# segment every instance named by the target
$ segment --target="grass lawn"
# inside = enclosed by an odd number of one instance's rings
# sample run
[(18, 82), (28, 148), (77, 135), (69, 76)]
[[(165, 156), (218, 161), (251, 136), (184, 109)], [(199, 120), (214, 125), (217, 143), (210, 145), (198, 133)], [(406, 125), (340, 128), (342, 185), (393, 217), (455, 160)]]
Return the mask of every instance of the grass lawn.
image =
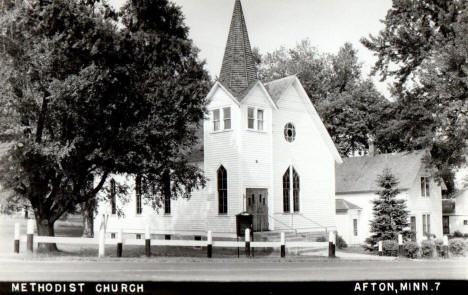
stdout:
[[(0, 255), (9, 255), (13, 254), (14, 233), (14, 223), (20, 223), (21, 236), (26, 234), (27, 220), (23, 217), (19, 215), (0, 215)], [(153, 256), (176, 257), (206, 257), (206, 247), (196, 247), (152, 246), (151, 251)], [(98, 253), (98, 245), (84, 245), (56, 244), (60, 252), (51, 254), (39, 253), (35, 250), (38, 255), (46, 257), (54, 256), (61, 257), (67, 256), (72, 257), (97, 257)], [(82, 233), (82, 221), (80, 215), (69, 215), (66, 219), (58, 220), (55, 224), (55, 235), (61, 237), (80, 237)], [(213, 257), (238, 257), (238, 252), (241, 257), (245, 255), (243, 248), (221, 248), (215, 247), (213, 250)], [(123, 245), (123, 257), (129, 257), (133, 258), (145, 256), (145, 250), (144, 246), (129, 246)], [(279, 249), (267, 248), (258, 248), (253, 251), (254, 255), (259, 257), (274, 256), (280, 256)], [(106, 246), (106, 256), (112, 257), (116, 257), (116, 246)], [(24, 242), (20, 244), (20, 252), (24, 254), (26, 246)]]

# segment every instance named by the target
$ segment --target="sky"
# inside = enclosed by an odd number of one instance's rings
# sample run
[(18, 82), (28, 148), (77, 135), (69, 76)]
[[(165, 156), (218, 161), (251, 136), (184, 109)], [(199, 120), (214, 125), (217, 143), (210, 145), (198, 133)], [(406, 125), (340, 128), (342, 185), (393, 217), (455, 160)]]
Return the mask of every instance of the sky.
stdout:
[[(379, 21), (385, 18), (387, 11), (391, 6), (392, 0), (241, 0), (246, 21), (251, 46), (259, 48), (261, 54), (271, 52), (281, 47), (292, 48), (301, 40), (309, 38), (311, 42), (320, 52), (336, 53), (345, 42), (350, 42), (359, 50), (359, 59), (363, 64), (363, 72), (367, 76), (376, 59), (359, 41), (362, 37), (366, 37), (370, 34), (376, 35), (385, 26)], [(200, 50), (200, 57), (206, 61), (206, 68), (212, 77), (218, 77), (220, 70), (234, 5), (234, 0), (171, 0), (180, 6), (185, 16), (185, 21), (190, 29), (190, 37)], [(377, 87), (388, 99), (389, 97), (387, 82), (379, 83), (379, 77), (372, 77)], [(126, 0), (108, 0), (114, 7), (119, 8)]]

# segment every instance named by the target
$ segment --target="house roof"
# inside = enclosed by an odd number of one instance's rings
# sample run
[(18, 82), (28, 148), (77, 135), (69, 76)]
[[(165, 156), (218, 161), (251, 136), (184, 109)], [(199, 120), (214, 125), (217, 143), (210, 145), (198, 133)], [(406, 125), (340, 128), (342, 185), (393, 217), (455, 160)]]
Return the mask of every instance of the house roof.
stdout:
[(468, 191), (468, 185), (466, 186), (457, 192), (454, 196), (454, 198), (456, 198), (460, 196), (465, 192)]
[(411, 187), (418, 173), (422, 166), (422, 158), (426, 155), (426, 151), (422, 150), (421, 151), (405, 152), (389, 154), (381, 154), (373, 156), (368, 156), (344, 158), (342, 164), (336, 165), (336, 193), (341, 194), (361, 192), (373, 192), (378, 190), (378, 186), (376, 182), (378, 176), (381, 175), (384, 169), (390, 169), (392, 173), (399, 181), (398, 189), (402, 190), (406, 190)]
[(240, 0), (236, 0), (235, 3), (229, 32), (223, 60), (219, 80), (236, 98), (240, 96), (239, 100), (241, 100), (243, 91), (257, 81), (257, 70), (255, 64), (254, 57), (251, 48), (246, 25), (242, 7)]
[(358, 210), (362, 209), (362, 208), (350, 202), (343, 199), (336, 199), (335, 202), (337, 212), (339, 209), (340, 211), (352, 209), (358, 209)]

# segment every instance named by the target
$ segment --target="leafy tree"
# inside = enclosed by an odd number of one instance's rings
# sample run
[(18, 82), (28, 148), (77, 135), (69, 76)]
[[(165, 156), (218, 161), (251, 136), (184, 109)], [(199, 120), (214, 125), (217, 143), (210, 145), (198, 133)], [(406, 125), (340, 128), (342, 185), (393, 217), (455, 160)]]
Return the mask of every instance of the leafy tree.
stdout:
[(362, 43), (376, 54), (378, 59), (373, 69), (374, 74), (379, 73), (383, 80), (389, 77), (395, 79), (392, 93), (396, 101), (394, 116), (390, 121), (385, 133), (380, 134), (379, 140), (394, 151), (418, 149), (424, 148), (430, 150), (432, 162), (439, 170), (438, 176), (446, 182), (449, 194), (454, 191), (453, 176), (456, 169), (466, 161), (464, 156), (467, 152), (468, 132), (468, 102), (467, 98), (468, 82), (468, 41), (466, 37), (468, 33), (468, 15), (467, 2), (463, 0), (446, 1), (442, 0), (395, 0), (384, 21), (385, 27), (378, 35), (362, 39)]
[[(10, 15), (2, 15), (1, 22), (11, 28), (9, 32), (7, 54), (0, 59), (3, 65), (0, 71), (7, 79), (7, 90), (0, 95), (2, 109), (7, 106), (15, 113), (0, 130), (1, 134), (13, 134), (14, 144), (2, 161), (0, 179), (6, 188), (14, 190), (19, 197), (28, 200), (33, 210), (40, 235), (54, 235), (54, 222), (66, 212), (74, 211), (77, 205), (90, 202), (102, 188), (111, 174), (141, 175), (144, 196), (157, 205), (162, 194), (189, 197), (192, 190), (203, 185), (205, 181), (201, 171), (188, 163), (187, 156), (196, 140), (195, 132), (205, 113), (205, 98), (210, 82), (188, 35), (180, 9), (166, 0), (128, 1), (119, 15), (104, 2), (94, 1), (53, 0), (17, 6)], [(55, 245), (48, 245), (47, 250), (55, 250)]]
[[(344, 156), (355, 154), (357, 152), (364, 153), (368, 150), (369, 141), (378, 137), (378, 133), (383, 123), (382, 116), (387, 115), (386, 110), (390, 108), (390, 104), (376, 89), (371, 80), (362, 79), (361, 65), (358, 61), (356, 50), (348, 42), (341, 48), (337, 54), (321, 54), (311, 45), (309, 40), (303, 40), (294, 48), (289, 50), (282, 48), (276, 51), (260, 56), (259, 73), (261, 80), (269, 81), (291, 75), (297, 75), (315, 106), (337, 147), (340, 153)], [(380, 145), (376, 142), (378, 149), (384, 149)]]
[(397, 198), (399, 191), (397, 187), (399, 182), (391, 172), (389, 169), (384, 169), (383, 173), (377, 177), (377, 183), (380, 189), (377, 194), (380, 198), (373, 200), (373, 211), (374, 217), (370, 224), (370, 231), (372, 235), (366, 239), (366, 243), (365, 247), (367, 250), (374, 251), (378, 242), (386, 240), (396, 240), (399, 234), (409, 235), (409, 232), (405, 228), (409, 226), (408, 219), (409, 218), (405, 200)]

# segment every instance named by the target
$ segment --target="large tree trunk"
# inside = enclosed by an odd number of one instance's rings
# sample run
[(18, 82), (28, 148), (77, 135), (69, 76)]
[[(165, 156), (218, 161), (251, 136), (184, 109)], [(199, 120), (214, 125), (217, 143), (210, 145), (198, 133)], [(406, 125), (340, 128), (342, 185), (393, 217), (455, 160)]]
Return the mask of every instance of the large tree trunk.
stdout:
[[(54, 230), (54, 223), (56, 222), (49, 222), (49, 220), (36, 217), (36, 221), (38, 233), (39, 236), (53, 236), (55, 235)], [(55, 243), (39, 243), (38, 246), (38, 250), (41, 252), (56, 252), (59, 250), (58, 249)]]
[(84, 237), (93, 238), (94, 236), (94, 217), (95, 201), (96, 200), (92, 199), (87, 202), (83, 203), (81, 207), (82, 220), (83, 224), (83, 232), (82, 236)]

